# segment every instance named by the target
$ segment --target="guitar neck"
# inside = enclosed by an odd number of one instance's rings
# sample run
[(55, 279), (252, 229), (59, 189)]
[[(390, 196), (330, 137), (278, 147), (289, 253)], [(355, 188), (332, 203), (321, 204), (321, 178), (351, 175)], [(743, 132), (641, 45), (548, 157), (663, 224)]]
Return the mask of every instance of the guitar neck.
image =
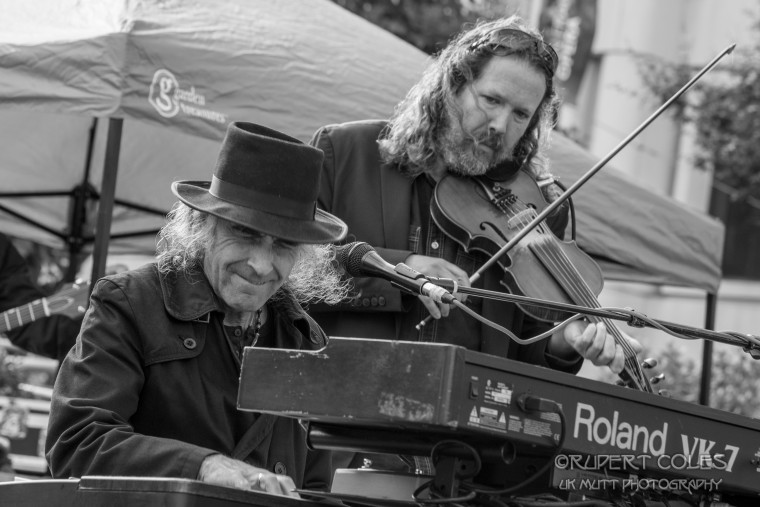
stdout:
[(41, 318), (49, 316), (50, 314), (47, 304), (46, 298), (42, 298), (21, 306), (4, 311), (0, 315), (0, 333), (4, 333), (16, 328), (23, 326)]

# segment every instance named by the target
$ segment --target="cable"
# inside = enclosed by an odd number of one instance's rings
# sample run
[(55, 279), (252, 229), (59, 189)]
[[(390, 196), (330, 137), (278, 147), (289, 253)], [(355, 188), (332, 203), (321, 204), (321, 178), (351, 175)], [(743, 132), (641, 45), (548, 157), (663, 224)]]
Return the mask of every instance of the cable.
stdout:
[(512, 493), (522, 488), (531, 483), (546, 472), (554, 463), (557, 456), (563, 448), (566, 435), (566, 419), (561, 407), (557, 402), (543, 398), (524, 394), (518, 398), (518, 405), (523, 411), (528, 412), (538, 411), (555, 413), (559, 416), (561, 426), (560, 437), (553, 454), (544, 466), (543, 466), (531, 476), (516, 485), (501, 489), (493, 489), (480, 487), (472, 489), (476, 492), (489, 495), (504, 495)]
[[(461, 309), (469, 315), (488, 326), (504, 334), (521, 345), (527, 345), (550, 337), (573, 321), (585, 318), (582, 314), (574, 314), (545, 332), (530, 338), (520, 338), (507, 329), (479, 315), (460, 301), (455, 300), (454, 305)], [(614, 313), (626, 318), (630, 327), (645, 327), (645, 323), (651, 327), (657, 329), (677, 338), (690, 340), (707, 339), (706, 337), (689, 336), (674, 331), (644, 314), (630, 308), (606, 307), (599, 307), (593, 309)], [(742, 346), (746, 349), (760, 349), (760, 339), (753, 335), (728, 332), (723, 332), (722, 342), (733, 345)]]
[(513, 333), (507, 329), (481, 316), (461, 302), (456, 299), (453, 304), (474, 318), (494, 329), (501, 332), (509, 337), (509, 338), (522, 345), (526, 345), (551, 337), (557, 330), (561, 329), (572, 321), (584, 318), (582, 315), (578, 314), (573, 315), (553, 328), (545, 332), (530, 338), (524, 339), (518, 337)]
[[(432, 479), (419, 486), (413, 493), (413, 498), (415, 502), (426, 505), (433, 504), (455, 504), (472, 500), (476, 497), (476, 493), (472, 491), (464, 496), (447, 498), (435, 496), (435, 492), (430, 487), (433, 483)], [(474, 467), (472, 472), (467, 474), (461, 474), (457, 473), (457, 478), (464, 479), (470, 478), (476, 476), (480, 471), (482, 467), (482, 461), (478, 452), (475, 448), (464, 442), (456, 440), (443, 440), (436, 443), (432, 449), (430, 455), (431, 461), (435, 465), (442, 449), (447, 446), (461, 446), (472, 456), (474, 463)], [(419, 495), (426, 489), (433, 498), (427, 499), (419, 498)]]
[[(566, 201), (569, 206), (569, 213), (571, 229), (571, 240), (576, 242), (576, 215), (575, 211), (574, 204), (572, 197), (568, 197)], [(554, 182), (563, 192), (567, 191), (567, 187), (559, 181), (559, 178), (554, 178)]]

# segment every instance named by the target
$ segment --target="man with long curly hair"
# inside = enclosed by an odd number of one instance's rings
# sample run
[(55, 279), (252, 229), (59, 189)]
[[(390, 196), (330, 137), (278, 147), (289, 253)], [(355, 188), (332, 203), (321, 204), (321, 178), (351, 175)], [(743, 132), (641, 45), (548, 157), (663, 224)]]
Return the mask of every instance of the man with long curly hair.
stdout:
[[(537, 193), (552, 201), (562, 192), (551, 177), (542, 151), (552, 127), (558, 101), (553, 80), (558, 56), (536, 31), (530, 29), (516, 16), (481, 23), (455, 37), (430, 64), (419, 81), (398, 106), (389, 121), (371, 120), (325, 126), (317, 131), (310, 143), (325, 151), (319, 205), (347, 221), (350, 238), (369, 243), (390, 264), (403, 263), (428, 276), (450, 278), (469, 286), (469, 278), (489, 259), (482, 251), (468, 250), (440, 229), (431, 215), (431, 201), (436, 184), (449, 174), (480, 178), (490, 185), (513, 178), (519, 171), (535, 181)], [(354, 300), (336, 307), (314, 308), (313, 315), (329, 335), (444, 342), (487, 353), (575, 373), (585, 357), (618, 373), (624, 368), (624, 351), (602, 323), (573, 322), (542, 340), (523, 346), (461, 311), (450, 311), (449, 306), (422, 296), (408, 296), (381, 279), (356, 279)], [(526, 339), (550, 330), (553, 324), (532, 318), (512, 304), (470, 297), (465, 302), (475, 312)], [(503, 291), (504, 271), (496, 263), (476, 281), (479, 288)], [(550, 230), (561, 239), (568, 221), (566, 202), (545, 220)], [(432, 322), (418, 330), (416, 325), (430, 315)]]
[(323, 153), (284, 134), (262, 126), (243, 122), (230, 124), (211, 181), (180, 181), (171, 186), (178, 200), (160, 234), (157, 262), (96, 281), (77, 343), (63, 362), (55, 385), (45, 451), (52, 475), (63, 478), (90, 475), (146, 476), (196, 479), (214, 484), (292, 496), (296, 488), (325, 489), (331, 480), (330, 453), (308, 449), (303, 427), (296, 420), (237, 410), (236, 406), (243, 348), (247, 346), (318, 350), (326, 345), (326, 335), (299, 304), (316, 299), (334, 302), (345, 297), (345, 284), (332, 266), (332, 243), (345, 238), (346, 224), (315, 206)]

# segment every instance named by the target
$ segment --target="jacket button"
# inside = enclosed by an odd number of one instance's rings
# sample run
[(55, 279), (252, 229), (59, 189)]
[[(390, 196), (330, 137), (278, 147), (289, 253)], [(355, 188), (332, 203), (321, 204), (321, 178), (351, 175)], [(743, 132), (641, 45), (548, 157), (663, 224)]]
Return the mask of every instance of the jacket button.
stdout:
[(187, 349), (191, 350), (195, 349), (197, 345), (196, 341), (192, 338), (186, 338), (183, 340), (183, 344)]
[(371, 300), (371, 306), (376, 307), (374, 306), (378, 306), (378, 301), (377, 297), (372, 297)]
[(280, 475), (287, 475), (287, 469), (284, 463), (280, 462), (276, 462), (275, 466), (274, 467), (274, 473)]
[(433, 241), (430, 246), (432, 248), (430, 249), (436, 250), (438, 249), (440, 245), (439, 244), (437, 241)]
[(379, 296), (381, 297), (378, 297), (378, 302), (379, 306), (385, 306), (386, 304), (386, 300), (383, 296)]
[(363, 298), (362, 301), (362, 306), (367, 307), (371, 306), (370, 305), (370, 299), (368, 298)]

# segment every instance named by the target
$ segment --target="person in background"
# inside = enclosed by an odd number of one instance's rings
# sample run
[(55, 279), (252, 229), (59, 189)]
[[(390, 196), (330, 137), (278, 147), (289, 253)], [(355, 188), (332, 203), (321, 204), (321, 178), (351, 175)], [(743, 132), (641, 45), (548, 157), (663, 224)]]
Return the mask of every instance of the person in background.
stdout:
[[(4, 318), (2, 323), (11, 329), (5, 332), (12, 344), (28, 352), (59, 360), (63, 358), (75, 342), (81, 324), (83, 313), (73, 309), (66, 313), (55, 313), (48, 316), (40, 315), (25, 315), (20, 323), (14, 313), (7, 322)], [(0, 233), (0, 313), (17, 308), (22, 309), (29, 303), (46, 296), (32, 278), (30, 268), (27, 262), (7, 235)], [(87, 287), (83, 286), (77, 294), (84, 304), (87, 299)]]
[[(441, 230), (431, 216), (431, 201), (436, 184), (448, 174), (485, 178), (486, 182), (508, 181), (518, 170), (526, 171), (549, 202), (562, 192), (551, 176), (543, 153), (558, 107), (554, 78), (558, 63), (556, 52), (519, 18), (514, 16), (481, 23), (457, 35), (428, 67), (389, 120), (369, 120), (322, 126), (310, 142), (325, 153), (318, 205), (346, 221), (351, 239), (370, 243), (389, 264), (403, 263), (425, 275), (453, 279), (468, 287), (470, 277), (489, 259), (485, 254), (466, 250)], [(544, 340), (524, 346), (466, 314), (423, 296), (406, 295), (382, 279), (356, 278), (354, 301), (336, 306), (313, 306), (311, 313), (329, 335), (451, 343), (474, 350), (577, 374), (585, 357), (618, 373), (624, 368), (624, 351), (602, 324), (576, 320)], [(551, 330), (554, 324), (531, 318), (513, 304), (469, 296), (465, 303), (475, 312), (509, 330), (522, 339)], [(481, 275), (475, 287), (505, 292), (503, 271), (496, 263)], [(554, 234), (562, 239), (568, 220), (568, 204), (563, 202), (545, 221)], [(433, 321), (417, 331), (416, 325), (430, 315)], [(640, 344), (631, 338), (632, 347), (640, 351)]]
[(148, 476), (196, 479), (213, 484), (293, 496), (295, 488), (326, 489), (330, 481), (330, 453), (307, 449), (304, 430), (297, 420), (238, 410), (236, 405), (243, 349), (247, 346), (298, 349), (319, 349), (326, 345), (327, 336), (298, 303), (319, 299), (332, 303), (346, 297), (346, 285), (332, 264), (334, 253), (331, 243), (344, 239), (347, 225), (316, 207), (322, 152), (280, 132), (256, 124), (240, 122), (229, 125), (211, 181), (176, 181), (171, 189), (179, 199), (159, 235), (157, 262), (101, 279), (94, 285), (91, 302), (76, 344), (63, 362), (55, 384), (45, 450), (52, 476), (61, 478), (88, 475)]
[(15, 473), (12, 462), (9, 455), (11, 446), (10, 442), (7, 438), (0, 436), (0, 482), (14, 480)]

